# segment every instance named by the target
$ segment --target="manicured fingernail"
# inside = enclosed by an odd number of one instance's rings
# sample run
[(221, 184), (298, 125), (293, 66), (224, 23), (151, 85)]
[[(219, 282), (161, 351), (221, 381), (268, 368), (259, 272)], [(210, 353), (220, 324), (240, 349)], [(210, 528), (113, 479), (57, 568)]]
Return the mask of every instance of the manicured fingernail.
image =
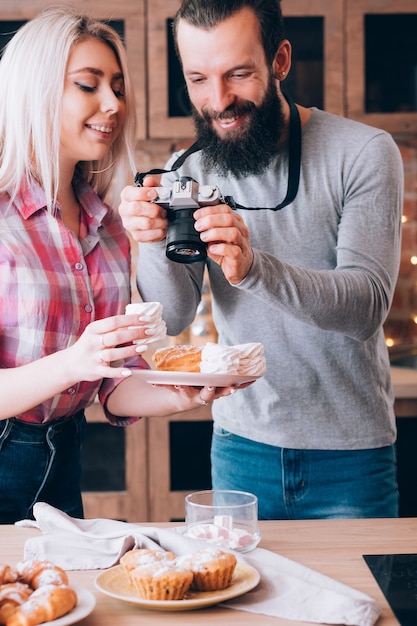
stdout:
[(210, 391), (213, 391), (214, 389), (214, 387), (210, 386), (206, 388)]
[(138, 344), (135, 349), (136, 352), (138, 353), (142, 353), (148, 350), (148, 345), (144, 344)]
[(121, 375), (123, 377), (128, 377), (132, 375), (132, 372), (130, 370), (124, 369), (126, 370), (122, 370)]

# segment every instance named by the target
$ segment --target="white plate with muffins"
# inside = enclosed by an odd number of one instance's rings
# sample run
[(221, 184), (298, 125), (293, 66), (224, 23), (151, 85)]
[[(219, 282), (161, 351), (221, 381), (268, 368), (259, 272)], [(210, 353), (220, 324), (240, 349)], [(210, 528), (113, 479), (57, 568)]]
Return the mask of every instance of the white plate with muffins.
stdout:
[(99, 591), (115, 599), (135, 604), (140, 608), (162, 611), (186, 611), (211, 606), (242, 595), (253, 589), (260, 582), (260, 575), (258, 571), (243, 561), (238, 559), (230, 584), (226, 588), (213, 591), (199, 591), (190, 588), (185, 594), (184, 598), (179, 600), (150, 600), (139, 596), (137, 591), (131, 582), (122, 565), (115, 566), (100, 573), (95, 580), (95, 584)]

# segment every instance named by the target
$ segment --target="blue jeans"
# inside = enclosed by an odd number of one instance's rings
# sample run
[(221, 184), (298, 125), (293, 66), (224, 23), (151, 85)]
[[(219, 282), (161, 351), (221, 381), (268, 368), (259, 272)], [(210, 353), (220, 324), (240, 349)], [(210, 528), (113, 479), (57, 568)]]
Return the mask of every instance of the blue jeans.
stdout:
[(396, 446), (361, 450), (310, 450), (288, 449), (263, 444), (240, 437), (214, 425), (211, 453), (213, 489), (228, 489), (248, 491), (257, 495), (259, 502), (259, 519), (305, 519), (398, 517), (399, 497), (396, 476)]
[(71, 417), (64, 418), (42, 425), (26, 423), (12, 418), (0, 422), (0, 524), (11, 524), (21, 519), (33, 518), (33, 505), (40, 500), (61, 510), (74, 517), (83, 517), (83, 509), (81, 495), (81, 449), (85, 424), (84, 411)]

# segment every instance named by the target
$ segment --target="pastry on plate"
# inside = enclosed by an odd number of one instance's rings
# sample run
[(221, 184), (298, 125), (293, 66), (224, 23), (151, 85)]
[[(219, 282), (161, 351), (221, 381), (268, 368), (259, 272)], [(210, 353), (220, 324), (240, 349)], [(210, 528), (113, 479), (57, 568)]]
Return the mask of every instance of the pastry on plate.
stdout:
[(154, 363), (157, 370), (167, 371), (200, 372), (206, 374), (224, 374), (244, 376), (262, 376), (266, 368), (263, 344), (255, 342), (229, 346), (209, 342), (203, 346), (197, 345), (174, 345), (156, 350), (152, 357)]

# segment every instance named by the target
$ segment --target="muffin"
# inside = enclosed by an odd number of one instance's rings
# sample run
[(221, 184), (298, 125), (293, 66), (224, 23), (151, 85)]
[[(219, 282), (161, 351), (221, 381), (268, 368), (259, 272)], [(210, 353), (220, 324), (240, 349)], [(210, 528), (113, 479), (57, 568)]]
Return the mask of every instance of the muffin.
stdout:
[(234, 554), (217, 549), (219, 548), (210, 547), (191, 554), (185, 555), (177, 558), (176, 563), (191, 570), (193, 577), (191, 588), (200, 591), (212, 591), (224, 589), (231, 584), (237, 560)]
[(175, 553), (165, 551), (161, 549), (157, 549), (153, 550), (149, 549), (132, 549), (126, 553), (120, 558), (120, 562), (126, 574), (129, 576), (130, 571), (142, 566), (146, 566), (158, 561), (171, 560), (175, 559)]
[(148, 600), (166, 601), (171, 600), (182, 600), (190, 587), (193, 580), (193, 573), (185, 567), (176, 564), (176, 562), (165, 559), (153, 563), (148, 565), (142, 565), (129, 571), (129, 578), (135, 590), (140, 598)]

